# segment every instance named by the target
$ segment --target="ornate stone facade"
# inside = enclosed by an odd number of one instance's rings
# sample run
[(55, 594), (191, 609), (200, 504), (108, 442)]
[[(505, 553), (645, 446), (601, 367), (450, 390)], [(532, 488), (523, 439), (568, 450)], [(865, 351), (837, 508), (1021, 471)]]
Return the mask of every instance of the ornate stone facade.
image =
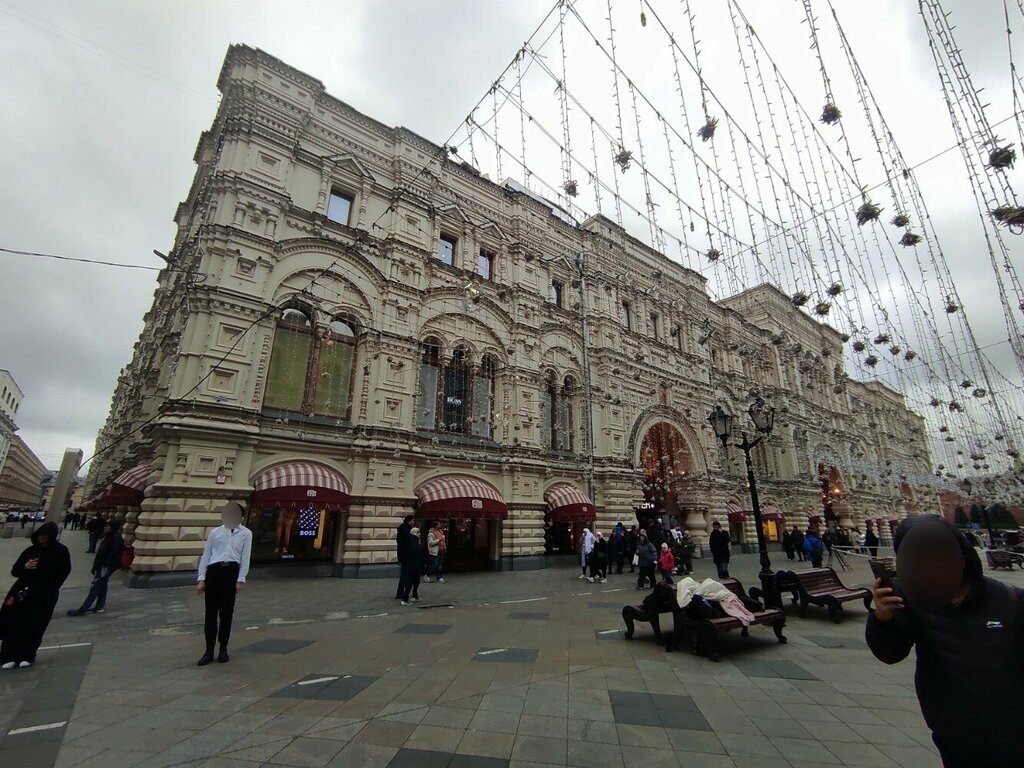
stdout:
[[(641, 452), (650, 428), (666, 421), (685, 442), (685, 463), (672, 487), (674, 510), (700, 534), (732, 504), (749, 506), (740, 452), (722, 450), (704, 420), (715, 402), (737, 414), (737, 429), (753, 396), (760, 395), (779, 410), (774, 435), (755, 453), (762, 499), (802, 527), (822, 506), (823, 478), (834, 455), (859, 457), (864, 473), (833, 472), (834, 510), (855, 524), (904, 511), (895, 473), (928, 475), (930, 464), (921, 418), (907, 409), (901, 396), (878, 384), (849, 381), (843, 371), (843, 343), (835, 331), (794, 308), (783, 294), (767, 284), (716, 303), (709, 298), (703, 277), (648, 248), (601, 216), (576, 224), (561, 211), (513, 184), (495, 184), (450, 153), (403, 128), (386, 127), (325, 93), (321, 83), (261, 51), (233, 45), (220, 75), (221, 107), (196, 150), (197, 173), (191, 192), (177, 211), (178, 236), (131, 362), (119, 379), (89, 478), (94, 491), (130, 465), (153, 463), (135, 531), (136, 582), (190, 579), (217, 506), (226, 498), (251, 498), (258, 473), (289, 461), (312, 462), (339, 474), (351, 488), (351, 507), (341, 521), (329, 570), (347, 577), (387, 572), (394, 561), (394, 527), (413, 507), (420, 483), (448, 472), (479, 478), (502, 494), (510, 513), (489, 535), (486, 558), (493, 568), (538, 567), (544, 548), (545, 491), (562, 482), (594, 495), (599, 529), (631, 520), (649, 485)], [(473, 389), (432, 390), (434, 376), (471, 377)], [(297, 348), (301, 387), (279, 394)], [(931, 490), (908, 487), (916, 509), (938, 507)], [(323, 383), (328, 358), (348, 379)], [(451, 411), (460, 419), (458, 429), (439, 428)]]

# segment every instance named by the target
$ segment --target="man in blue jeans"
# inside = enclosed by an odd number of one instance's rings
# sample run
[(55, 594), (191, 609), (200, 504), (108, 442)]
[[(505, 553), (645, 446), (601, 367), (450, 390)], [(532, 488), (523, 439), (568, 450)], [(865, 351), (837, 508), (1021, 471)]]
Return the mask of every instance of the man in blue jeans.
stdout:
[(98, 545), (91, 572), (94, 577), (88, 595), (80, 608), (67, 611), (69, 616), (80, 616), (88, 612), (100, 613), (104, 611), (107, 595), (109, 577), (120, 568), (121, 555), (124, 545), (123, 539), (111, 521), (105, 521), (102, 528), (103, 536)]

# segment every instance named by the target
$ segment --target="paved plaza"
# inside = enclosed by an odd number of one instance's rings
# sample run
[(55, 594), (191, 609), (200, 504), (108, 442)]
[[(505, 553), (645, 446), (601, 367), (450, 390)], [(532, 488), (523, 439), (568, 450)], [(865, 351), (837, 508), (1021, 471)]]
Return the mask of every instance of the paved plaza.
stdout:
[[(611, 576), (605, 584), (583, 582), (569, 565), (532, 572), (452, 575), (447, 584), (422, 585), (418, 606), (399, 606), (392, 581), (266, 577), (257, 570), (238, 601), (230, 664), (194, 665), (202, 650), (202, 598), (191, 589), (134, 590), (113, 586), (106, 613), (73, 619), (64, 614), (84, 597), (88, 582), (85, 534), (64, 532), (75, 563), (35, 668), (0, 673), (0, 749), (4, 765), (120, 768), (300, 766), (409, 767), (645, 766), (938, 766), (938, 760), (914, 696), (912, 661), (888, 668), (873, 659), (863, 641), (864, 606), (849, 603), (842, 624), (831, 624), (823, 610), (812, 608), (804, 620), (790, 607), (785, 646), (777, 644), (769, 627), (753, 627), (748, 640), (730, 632), (719, 664), (684, 652), (666, 653), (643, 624), (631, 642), (622, 637), (621, 606), (640, 601), (629, 576)], [(748, 586), (756, 585), (756, 557), (735, 556), (732, 572)], [(6, 571), (25, 541), (0, 541), (6, 591), (10, 581)], [(868, 571), (862, 560), (842, 578), (849, 584), (868, 584)], [(713, 576), (713, 564), (698, 560), (696, 577)], [(999, 576), (1023, 584), (1020, 574)]]

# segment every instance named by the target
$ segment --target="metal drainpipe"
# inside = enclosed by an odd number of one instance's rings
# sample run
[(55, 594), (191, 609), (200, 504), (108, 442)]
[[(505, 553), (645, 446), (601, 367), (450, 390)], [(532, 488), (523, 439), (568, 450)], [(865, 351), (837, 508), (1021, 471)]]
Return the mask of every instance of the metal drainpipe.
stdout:
[(594, 458), (593, 413), (591, 370), (589, 351), (589, 328), (587, 302), (584, 253), (582, 251), (577, 254), (576, 262), (580, 283), (580, 305), (583, 359), (584, 393), (586, 406), (585, 437), (588, 465), (588, 495), (591, 501), (596, 507), (594, 481)]

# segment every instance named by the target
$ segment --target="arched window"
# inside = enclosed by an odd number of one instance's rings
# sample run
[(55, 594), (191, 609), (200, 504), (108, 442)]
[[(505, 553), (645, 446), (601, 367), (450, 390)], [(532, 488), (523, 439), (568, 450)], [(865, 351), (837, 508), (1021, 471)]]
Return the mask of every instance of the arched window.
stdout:
[(309, 311), (294, 305), (283, 310), (277, 324), (268, 374), (264, 404), (265, 408), (294, 412), (303, 412), (309, 363), (313, 344), (312, 324)]
[(493, 358), (486, 354), (474, 374), (472, 382), (472, 415), (471, 434), (489, 439), (492, 435), (492, 416), (494, 396), (494, 380), (497, 366)]
[(444, 368), (443, 375), (442, 430), (463, 434), (467, 433), (467, 415), (469, 411), (470, 369), (468, 362), (466, 350), (461, 347), (456, 347)]
[(423, 341), (421, 357), (420, 378), (420, 387), (417, 417), (417, 427), (422, 429), (433, 430), (437, 428), (437, 407), (440, 359), (440, 342), (432, 337)]
[(354, 323), (342, 318), (336, 318), (325, 328), (314, 329), (310, 312), (302, 306), (292, 306), (283, 310), (277, 324), (268, 375), (264, 404), (265, 408), (287, 412), (326, 416), (342, 419), (350, 417), (352, 382), (354, 373), (356, 335)]
[(572, 451), (574, 446), (573, 433), (573, 404), (576, 387), (574, 380), (567, 376), (564, 380), (557, 404), (556, 413), (557, 419), (556, 450)]

